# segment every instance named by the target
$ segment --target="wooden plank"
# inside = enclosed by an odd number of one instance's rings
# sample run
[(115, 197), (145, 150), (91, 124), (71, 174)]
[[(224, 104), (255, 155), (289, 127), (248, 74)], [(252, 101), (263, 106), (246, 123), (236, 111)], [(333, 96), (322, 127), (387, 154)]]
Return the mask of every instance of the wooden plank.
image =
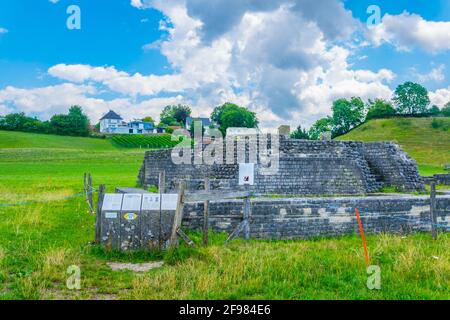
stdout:
[(92, 177), (90, 173), (88, 173), (88, 200), (89, 208), (91, 213), (94, 213), (93, 198), (93, 192), (92, 181)]
[[(206, 200), (204, 203), (204, 215), (203, 234), (203, 244), (204, 246), (208, 246), (209, 238), (208, 240), (209, 222), (209, 200)], [(205, 192), (209, 192), (210, 190), (210, 182), (208, 178), (205, 178), (204, 182), (205, 188)]]
[(172, 247), (176, 247), (178, 243), (177, 240), (177, 231), (181, 226), (183, 215), (185, 196), (186, 183), (185, 181), (181, 181), (179, 185), (178, 195), (177, 206), (175, 214), (174, 219), (171, 236), (170, 239), (170, 246)]
[(437, 222), (436, 203), (436, 182), (434, 181), (432, 182), (431, 183), (430, 202), (431, 227), (432, 237), (435, 241), (437, 238)]
[(95, 243), (98, 244), (100, 243), (101, 235), (101, 210), (102, 208), (105, 191), (105, 184), (104, 186), (103, 184), (99, 186), (98, 199), (96, 215), (95, 234)]
[(242, 198), (251, 196), (253, 192), (247, 191), (232, 191), (218, 190), (213, 191), (205, 192), (207, 191), (201, 191), (194, 193), (187, 193), (185, 196), (185, 203), (194, 202), (215, 201), (225, 199)]
[(225, 242), (225, 244), (226, 244), (235, 239), (240, 233), (244, 228), (246, 223), (246, 221), (241, 221), (239, 224), (229, 236)]
[(180, 237), (181, 238), (185, 241), (185, 243), (192, 247), (195, 247), (195, 243), (179, 228), (177, 229), (177, 233)]

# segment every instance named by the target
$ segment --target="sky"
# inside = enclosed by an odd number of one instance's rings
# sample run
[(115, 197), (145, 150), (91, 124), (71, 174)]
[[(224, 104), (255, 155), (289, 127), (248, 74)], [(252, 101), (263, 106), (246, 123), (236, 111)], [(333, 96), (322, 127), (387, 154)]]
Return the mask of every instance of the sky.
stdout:
[(209, 116), (214, 107), (227, 102), (233, 102), (246, 107), (257, 113), (262, 128), (275, 128), (282, 124), (308, 127), (318, 119), (330, 114), (334, 99), (358, 96), (366, 101), (377, 98), (391, 99), (396, 86), (406, 81), (418, 82), (427, 88), (432, 103), (440, 107), (450, 101), (450, 0), (236, 0), (1, 0), (0, 5), (0, 115), (18, 111), (45, 120), (55, 114), (67, 112), (71, 105), (80, 105), (94, 123), (111, 108), (128, 120), (150, 116), (157, 120), (162, 108), (169, 104), (189, 104), (195, 116)]

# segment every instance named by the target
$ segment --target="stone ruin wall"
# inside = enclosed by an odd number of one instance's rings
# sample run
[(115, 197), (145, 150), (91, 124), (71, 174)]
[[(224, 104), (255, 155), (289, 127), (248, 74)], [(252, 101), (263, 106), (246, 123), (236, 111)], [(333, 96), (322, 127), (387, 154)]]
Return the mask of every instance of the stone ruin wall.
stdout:
[[(418, 173), (416, 163), (396, 144), (389, 142), (381, 142), (367, 143), (352, 141), (314, 141), (290, 139), (281, 136), (279, 144), (279, 170), (273, 175), (262, 175), (263, 166), (258, 163), (255, 167), (255, 185), (248, 189), (260, 194), (311, 195), (338, 195), (365, 194), (375, 192), (384, 186), (393, 186), (402, 191), (424, 191), (423, 182)], [(188, 190), (196, 190), (203, 189), (203, 182), (206, 177), (210, 178), (212, 189), (242, 189), (238, 184), (238, 165), (236, 160), (234, 164), (197, 165), (191, 164), (175, 165), (171, 158), (171, 149), (146, 151), (144, 162), (139, 173), (139, 183), (145, 187), (158, 184), (158, 173), (164, 169), (166, 173), (166, 189), (175, 190), (180, 180), (186, 180)], [(242, 145), (235, 144), (235, 160), (237, 151)], [(249, 148), (246, 144), (246, 153), (248, 158)]]

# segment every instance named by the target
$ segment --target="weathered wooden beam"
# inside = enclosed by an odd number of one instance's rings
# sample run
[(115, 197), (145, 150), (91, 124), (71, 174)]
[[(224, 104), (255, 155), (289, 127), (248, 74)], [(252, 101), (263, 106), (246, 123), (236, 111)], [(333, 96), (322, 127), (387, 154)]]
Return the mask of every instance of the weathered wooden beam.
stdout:
[(181, 181), (179, 185), (177, 204), (176, 210), (174, 218), (172, 230), (170, 240), (170, 246), (172, 247), (176, 247), (178, 243), (177, 240), (177, 231), (181, 226), (183, 215), (184, 206), (185, 200), (185, 195), (186, 183), (185, 181)]
[(187, 193), (185, 196), (185, 202), (189, 203), (190, 202), (194, 202), (215, 201), (225, 199), (242, 198), (251, 196), (253, 192), (247, 191), (231, 191), (219, 190), (209, 191), (210, 192), (202, 191), (191, 193)]
[(179, 228), (178, 227), (177, 232), (178, 236), (185, 241), (185, 243), (192, 247), (195, 247), (195, 243)]
[(97, 209), (96, 214), (95, 233), (95, 243), (98, 244), (101, 242), (101, 209), (102, 209), (105, 192), (105, 184), (104, 186), (103, 184), (99, 186), (98, 196)]
[(245, 226), (245, 224), (248, 222), (244, 221), (241, 221), (239, 224), (229, 236), (225, 242), (225, 244), (226, 244), (235, 239), (241, 232)]

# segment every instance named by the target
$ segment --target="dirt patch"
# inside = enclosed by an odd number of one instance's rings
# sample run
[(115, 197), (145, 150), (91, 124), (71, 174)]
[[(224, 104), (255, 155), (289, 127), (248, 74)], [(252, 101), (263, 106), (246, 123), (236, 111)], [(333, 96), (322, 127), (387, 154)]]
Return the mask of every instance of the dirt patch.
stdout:
[(145, 272), (150, 270), (153, 269), (162, 267), (164, 263), (163, 261), (155, 261), (157, 262), (143, 263), (139, 264), (125, 263), (110, 262), (106, 264), (111, 268), (111, 269), (115, 271), (118, 270), (130, 270), (134, 272)]

